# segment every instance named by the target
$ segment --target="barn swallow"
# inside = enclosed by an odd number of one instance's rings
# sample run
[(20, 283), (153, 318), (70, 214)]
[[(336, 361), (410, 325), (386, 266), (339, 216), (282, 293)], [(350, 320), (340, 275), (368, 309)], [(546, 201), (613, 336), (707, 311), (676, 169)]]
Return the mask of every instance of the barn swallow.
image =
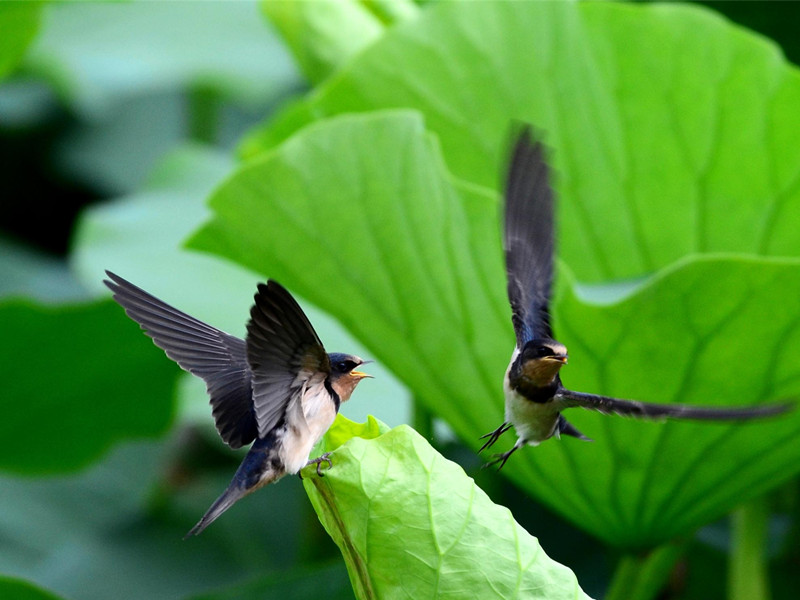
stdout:
[(310, 451), (333, 423), (341, 403), (348, 400), (359, 382), (368, 375), (355, 369), (366, 362), (351, 354), (327, 353), (307, 317), (289, 292), (273, 280), (259, 285), (250, 314), (245, 340), (230, 335), (181, 312), (113, 273), (105, 271), (110, 280), (103, 281), (113, 291), (113, 298), (156, 344), (183, 369), (203, 379), (206, 384), (216, 428), (223, 441), (234, 450), (254, 442), (228, 487), (184, 538), (198, 534), (242, 497), (288, 474), (295, 474), (307, 465), (316, 464), (318, 474), (322, 462), (331, 463), (328, 453), (309, 461)]
[(720, 421), (738, 421), (777, 415), (792, 408), (792, 402), (749, 407), (703, 407), (678, 404), (658, 404), (613, 398), (568, 390), (562, 384), (559, 372), (568, 360), (567, 348), (553, 338), (549, 306), (553, 273), (555, 199), (543, 145), (540, 141), (533, 141), (530, 127), (524, 127), (513, 148), (505, 184), (504, 229), (503, 237), (507, 275), (507, 288), (516, 342), (504, 379), (505, 421), (500, 427), (481, 437), (488, 439), (480, 451), (490, 447), (513, 426), (518, 437), (516, 443), (509, 451), (497, 455), (486, 466), (498, 464), (501, 469), (513, 452), (526, 445), (536, 445), (554, 436), (567, 435), (591, 441), (566, 420), (561, 411), (569, 408), (580, 407), (605, 413), (654, 419), (669, 418)]

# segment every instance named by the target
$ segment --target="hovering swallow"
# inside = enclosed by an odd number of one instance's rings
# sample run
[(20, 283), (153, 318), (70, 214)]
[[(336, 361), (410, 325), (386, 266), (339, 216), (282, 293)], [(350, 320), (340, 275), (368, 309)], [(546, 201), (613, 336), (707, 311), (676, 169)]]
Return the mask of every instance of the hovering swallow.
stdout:
[(486, 466), (499, 463), (499, 470), (515, 451), (526, 445), (536, 445), (554, 436), (567, 435), (591, 441), (566, 420), (561, 411), (579, 406), (604, 413), (656, 419), (667, 418), (720, 421), (745, 420), (780, 414), (792, 408), (792, 403), (774, 404), (744, 408), (734, 407), (701, 407), (676, 404), (658, 404), (619, 399), (567, 390), (561, 383), (559, 372), (568, 360), (566, 347), (553, 339), (549, 308), (553, 275), (554, 233), (554, 197), (543, 144), (532, 141), (530, 128), (526, 126), (518, 137), (512, 153), (505, 189), (504, 234), (508, 295), (511, 306), (516, 343), (504, 380), (505, 421), (499, 428), (481, 437), (488, 439), (480, 451), (490, 447), (513, 426), (518, 436), (517, 442), (509, 451), (497, 455)]
[(332, 463), (327, 453), (309, 461), (310, 451), (333, 423), (341, 403), (349, 399), (359, 381), (370, 376), (355, 369), (366, 362), (353, 354), (327, 353), (304, 312), (287, 290), (274, 281), (259, 285), (250, 314), (245, 340), (229, 335), (174, 308), (113, 273), (105, 271), (110, 279), (103, 282), (114, 292), (113, 297), (167, 355), (181, 367), (205, 381), (217, 430), (223, 441), (234, 449), (253, 443), (230, 484), (186, 537), (197, 535), (242, 497), (288, 474), (298, 473), (305, 466), (316, 463), (319, 476), (322, 462)]

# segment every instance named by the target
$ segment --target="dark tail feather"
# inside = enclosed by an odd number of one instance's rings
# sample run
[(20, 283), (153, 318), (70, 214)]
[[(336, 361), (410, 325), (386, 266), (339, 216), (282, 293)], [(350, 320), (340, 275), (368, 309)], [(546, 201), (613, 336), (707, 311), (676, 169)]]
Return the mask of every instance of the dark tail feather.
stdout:
[(199, 534), (236, 502), (244, 496), (254, 489), (244, 489), (238, 486), (235, 479), (231, 484), (215, 501), (196, 525), (184, 536), (184, 540)]
[(276, 445), (276, 438), (284, 429), (279, 426), (272, 430), (267, 437), (256, 440), (239, 467), (227, 489), (211, 506), (202, 518), (186, 535), (184, 539), (200, 533), (241, 498), (257, 489), (280, 479), (286, 473), (282, 469), (279, 453), (279, 449)]
[(592, 439), (587, 437), (578, 430), (570, 423), (565, 419), (563, 415), (559, 415), (558, 428), (561, 434), (567, 435), (575, 437), (584, 441), (593, 441)]

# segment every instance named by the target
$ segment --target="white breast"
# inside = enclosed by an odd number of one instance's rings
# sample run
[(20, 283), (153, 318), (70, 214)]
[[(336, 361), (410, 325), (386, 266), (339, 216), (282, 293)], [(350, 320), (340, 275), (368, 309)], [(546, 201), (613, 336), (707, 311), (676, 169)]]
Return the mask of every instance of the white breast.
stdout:
[(532, 445), (537, 445), (541, 442), (553, 436), (556, 431), (559, 414), (554, 402), (540, 403), (526, 399), (511, 388), (509, 382), (509, 373), (511, 366), (519, 353), (519, 349), (515, 348), (504, 378), (505, 412), (505, 420), (513, 425), (521, 443)]
[(331, 426), (336, 416), (336, 409), (332, 398), (324, 385), (323, 381), (312, 383), (298, 391), (289, 403), (286, 412), (286, 433), (282, 441), (280, 456), (285, 467), (287, 473), (296, 473), (308, 462), (310, 453), (314, 446)]

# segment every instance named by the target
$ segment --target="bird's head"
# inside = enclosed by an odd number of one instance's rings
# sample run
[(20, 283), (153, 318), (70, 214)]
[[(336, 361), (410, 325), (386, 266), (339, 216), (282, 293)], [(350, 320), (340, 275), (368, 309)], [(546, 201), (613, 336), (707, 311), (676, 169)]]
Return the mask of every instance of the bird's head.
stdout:
[(562, 366), (567, 363), (568, 357), (566, 346), (553, 340), (541, 339), (535, 339), (526, 343), (519, 357), (522, 375), (534, 385), (540, 387), (551, 384)]
[(365, 361), (354, 355), (339, 353), (330, 353), (329, 357), (331, 364), (331, 376), (330, 374), (331, 385), (343, 402), (349, 399), (359, 381), (372, 376), (355, 369), (359, 366), (372, 361)]

